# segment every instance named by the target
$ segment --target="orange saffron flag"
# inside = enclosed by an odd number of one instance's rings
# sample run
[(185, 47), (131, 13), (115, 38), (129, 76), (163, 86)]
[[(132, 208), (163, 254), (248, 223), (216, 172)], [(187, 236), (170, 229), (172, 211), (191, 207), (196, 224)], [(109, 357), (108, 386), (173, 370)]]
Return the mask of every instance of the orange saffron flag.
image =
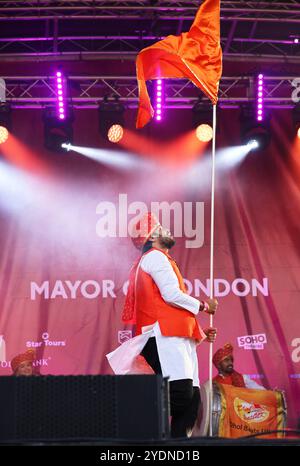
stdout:
[(219, 83), (222, 72), (222, 51), (220, 43), (220, 0), (205, 0), (199, 8), (194, 21), (189, 31), (178, 36), (171, 35), (160, 41), (142, 50), (137, 57), (136, 64), (139, 93), (139, 105), (136, 125), (137, 129), (145, 126), (154, 115), (147, 89), (146, 80), (162, 78), (188, 78), (207, 95), (213, 104), (217, 104)]

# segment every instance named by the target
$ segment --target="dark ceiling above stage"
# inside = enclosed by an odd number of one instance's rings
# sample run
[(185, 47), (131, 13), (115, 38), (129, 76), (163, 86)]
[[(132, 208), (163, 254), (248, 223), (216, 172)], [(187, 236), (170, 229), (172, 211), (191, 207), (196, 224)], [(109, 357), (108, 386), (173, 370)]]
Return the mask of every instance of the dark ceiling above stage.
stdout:
[[(176, 34), (188, 30), (200, 2), (192, 0), (183, 1), (165, 0), (140, 0), (44, 1), (0, 1), (0, 53), (2, 60), (34, 59), (38, 53), (51, 60), (54, 55), (65, 55), (70, 57), (79, 53), (93, 60), (101, 59), (108, 54), (112, 57), (134, 58), (138, 50), (169, 34)], [(300, 2), (295, 0), (275, 1), (231, 1), (221, 0), (221, 30), (224, 59), (232, 61), (256, 60), (281, 61), (300, 64), (300, 44), (294, 43), (295, 39), (300, 39)]]

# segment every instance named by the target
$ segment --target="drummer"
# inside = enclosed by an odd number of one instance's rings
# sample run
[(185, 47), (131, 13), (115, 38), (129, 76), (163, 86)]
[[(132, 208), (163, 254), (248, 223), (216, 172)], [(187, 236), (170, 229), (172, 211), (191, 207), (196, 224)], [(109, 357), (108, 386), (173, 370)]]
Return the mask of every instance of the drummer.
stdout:
[(220, 384), (232, 385), (236, 387), (241, 387), (251, 389), (262, 390), (266, 389), (250, 378), (249, 375), (241, 374), (234, 370), (234, 366), (233, 347), (230, 343), (226, 343), (223, 347), (217, 350), (213, 357), (213, 362), (218, 371), (218, 375), (213, 378), (213, 382), (216, 382)]

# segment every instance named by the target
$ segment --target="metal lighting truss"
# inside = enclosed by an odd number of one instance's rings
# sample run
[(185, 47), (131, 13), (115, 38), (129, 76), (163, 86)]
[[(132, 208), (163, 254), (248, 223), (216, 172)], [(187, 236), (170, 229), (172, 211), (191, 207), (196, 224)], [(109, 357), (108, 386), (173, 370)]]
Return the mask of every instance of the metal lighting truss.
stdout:
[[(68, 80), (69, 104), (76, 108), (96, 108), (104, 97), (116, 97), (130, 108), (137, 108), (138, 98), (138, 90), (135, 76), (75, 76), (69, 75)], [(5, 83), (6, 102), (10, 104), (12, 108), (41, 108), (51, 105), (55, 105), (56, 97), (55, 76), (3, 76), (4, 82), (0, 80), (0, 87)], [(295, 76), (264, 76), (264, 106), (271, 108), (294, 108), (295, 102), (292, 98), (292, 94), (298, 85), (300, 95), (300, 79)], [(255, 76), (233, 76), (231, 77), (222, 77), (219, 94), (219, 103), (221, 107), (237, 107), (243, 103), (255, 101)], [(191, 108), (200, 99), (207, 101), (202, 92), (187, 80), (173, 80), (167, 79), (165, 85), (165, 108)]]
[[(48, 0), (0, 1), (0, 60), (48, 60), (58, 57), (96, 59), (118, 58), (133, 59), (140, 49), (170, 34), (178, 34), (189, 29), (201, 1), (197, 0), (92, 0), (79, 1), (75, 0), (56, 1)], [(300, 63), (300, 4), (298, 0), (240, 1), (221, 0), (221, 34), (225, 60), (247, 60), (251, 59)]]

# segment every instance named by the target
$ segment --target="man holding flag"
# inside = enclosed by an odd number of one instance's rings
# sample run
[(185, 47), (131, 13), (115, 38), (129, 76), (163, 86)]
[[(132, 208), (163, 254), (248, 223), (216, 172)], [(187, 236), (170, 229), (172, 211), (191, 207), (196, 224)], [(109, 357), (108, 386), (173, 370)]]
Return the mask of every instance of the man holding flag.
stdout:
[[(213, 129), (212, 152), (211, 199), (211, 226), (210, 249), (210, 298), (213, 298), (214, 266), (214, 204), (215, 182), (215, 158), (216, 136), (216, 106), (218, 99), (219, 82), (222, 74), (222, 51), (220, 41), (220, 0), (204, 0), (198, 10), (194, 21), (189, 31), (178, 36), (171, 35), (147, 48), (143, 49), (138, 55), (136, 64), (139, 93), (139, 105), (136, 126), (140, 128), (147, 124), (154, 114), (147, 90), (146, 81), (151, 79), (174, 78), (185, 78), (190, 80), (203, 91), (213, 104)], [(210, 414), (210, 423), (209, 432), (212, 436), (212, 356), (213, 352), (212, 345), (210, 345), (209, 360)], [(210, 315), (210, 326), (213, 327), (213, 316)]]
[[(115, 373), (129, 373), (132, 366), (132, 360), (126, 360), (126, 352), (134, 349), (137, 356), (141, 352), (154, 372), (169, 376), (173, 386), (171, 390), (171, 412), (172, 416), (171, 433), (174, 437), (185, 436), (196, 419), (199, 402), (198, 364), (196, 354), (196, 344), (206, 339), (212, 343), (216, 335), (212, 317), (216, 310), (218, 302), (213, 299), (214, 210), (216, 109), (217, 97), (222, 70), (222, 52), (220, 44), (220, 0), (205, 0), (199, 8), (194, 21), (189, 31), (178, 36), (169, 36), (138, 53), (136, 64), (139, 93), (139, 105), (136, 126), (140, 128), (146, 125), (154, 114), (147, 90), (146, 81), (152, 79), (170, 78), (189, 79), (206, 94), (213, 104), (212, 185), (211, 212), (210, 271), (210, 299), (206, 304), (186, 295), (182, 277), (173, 259), (168, 254), (168, 250), (175, 244), (171, 235), (150, 216), (140, 226), (140, 233), (137, 237), (141, 239), (142, 257), (132, 269), (123, 316), (123, 320), (130, 321), (136, 315), (137, 332), (138, 336), (108, 355), (108, 359)], [(210, 327), (203, 331), (197, 322), (195, 316), (200, 310), (210, 314)], [(210, 345), (209, 371), (210, 375), (210, 417), (212, 414), (212, 345)], [(146, 226), (146, 234), (141, 233)]]

